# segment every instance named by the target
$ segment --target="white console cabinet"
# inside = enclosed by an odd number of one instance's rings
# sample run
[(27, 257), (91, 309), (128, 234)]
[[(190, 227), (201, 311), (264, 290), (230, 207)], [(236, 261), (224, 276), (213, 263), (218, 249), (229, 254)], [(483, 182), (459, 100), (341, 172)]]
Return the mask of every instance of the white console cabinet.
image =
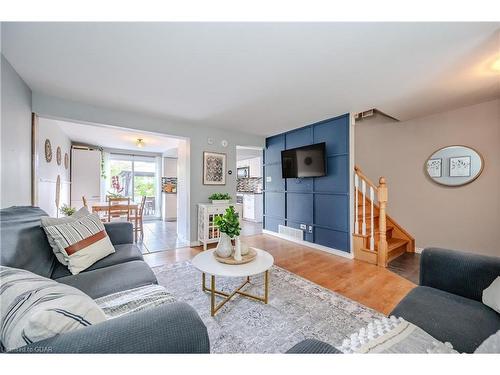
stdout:
[(214, 217), (224, 214), (226, 209), (231, 205), (235, 207), (235, 210), (241, 219), (242, 217), (242, 206), (239, 204), (215, 204), (205, 203), (203, 204), (198, 204), (198, 239), (203, 245), (203, 249), (207, 250), (207, 244), (218, 242), (219, 236), (220, 236), (219, 229), (214, 225)]

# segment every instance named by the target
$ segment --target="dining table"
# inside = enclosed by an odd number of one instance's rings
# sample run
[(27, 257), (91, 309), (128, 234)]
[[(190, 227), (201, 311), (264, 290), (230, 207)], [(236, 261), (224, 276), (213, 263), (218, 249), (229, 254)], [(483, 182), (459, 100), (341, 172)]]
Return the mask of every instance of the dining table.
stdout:
[[(113, 209), (123, 210), (127, 210), (130, 212), (134, 212), (134, 241), (137, 242), (138, 232), (135, 228), (138, 228), (138, 216), (139, 204), (135, 203), (129, 203), (131, 204), (123, 203), (113, 204)], [(92, 213), (108, 212), (109, 206), (109, 202), (99, 202), (92, 204)]]

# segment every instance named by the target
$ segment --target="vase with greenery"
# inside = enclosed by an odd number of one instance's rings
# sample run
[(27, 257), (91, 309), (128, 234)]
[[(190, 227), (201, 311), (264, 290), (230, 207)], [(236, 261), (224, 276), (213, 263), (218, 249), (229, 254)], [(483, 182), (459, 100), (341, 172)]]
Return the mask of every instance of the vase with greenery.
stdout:
[(108, 195), (114, 198), (119, 198), (123, 196), (122, 193), (124, 189), (121, 185), (120, 182), (119, 176), (112, 176), (111, 181), (111, 186), (113, 190), (112, 191), (108, 191)]
[(226, 258), (231, 256), (233, 250), (231, 240), (238, 236), (239, 236), (241, 229), (238, 215), (235, 210), (233, 206), (229, 206), (223, 215), (217, 216), (214, 219), (214, 223), (219, 229), (220, 233), (219, 242), (216, 251), (217, 255), (221, 257)]
[(70, 216), (74, 214), (76, 212), (76, 208), (68, 206), (67, 204), (63, 204), (63, 206), (59, 209), (60, 213), (66, 216)]
[(213, 203), (211, 204), (222, 203), (229, 203), (231, 199), (231, 196), (227, 193), (213, 193), (213, 194), (209, 196), (209, 200)]

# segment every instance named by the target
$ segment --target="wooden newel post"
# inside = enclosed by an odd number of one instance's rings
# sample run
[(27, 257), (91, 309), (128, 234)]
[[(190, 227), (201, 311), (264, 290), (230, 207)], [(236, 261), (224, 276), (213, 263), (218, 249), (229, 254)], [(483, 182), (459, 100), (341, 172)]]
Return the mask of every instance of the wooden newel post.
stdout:
[(379, 182), (379, 186), (377, 190), (378, 194), (379, 210), (379, 241), (378, 246), (377, 265), (383, 267), (387, 267), (388, 247), (386, 236), (386, 208), (388, 197), (388, 191), (385, 178), (380, 176)]

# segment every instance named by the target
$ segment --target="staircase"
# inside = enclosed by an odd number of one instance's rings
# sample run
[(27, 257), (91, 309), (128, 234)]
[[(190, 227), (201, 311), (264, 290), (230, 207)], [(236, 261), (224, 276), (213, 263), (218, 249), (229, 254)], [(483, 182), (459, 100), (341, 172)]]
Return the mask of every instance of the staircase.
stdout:
[(378, 187), (364, 175), (359, 167), (355, 165), (354, 181), (355, 197), (354, 208), (355, 218), (353, 240), (354, 257), (359, 260), (378, 265), (382, 267), (387, 267), (388, 263), (406, 252), (415, 252), (415, 241), (413, 237), (391, 217), (387, 215), (386, 210), (388, 198), (388, 189), (384, 176), (379, 179)]

